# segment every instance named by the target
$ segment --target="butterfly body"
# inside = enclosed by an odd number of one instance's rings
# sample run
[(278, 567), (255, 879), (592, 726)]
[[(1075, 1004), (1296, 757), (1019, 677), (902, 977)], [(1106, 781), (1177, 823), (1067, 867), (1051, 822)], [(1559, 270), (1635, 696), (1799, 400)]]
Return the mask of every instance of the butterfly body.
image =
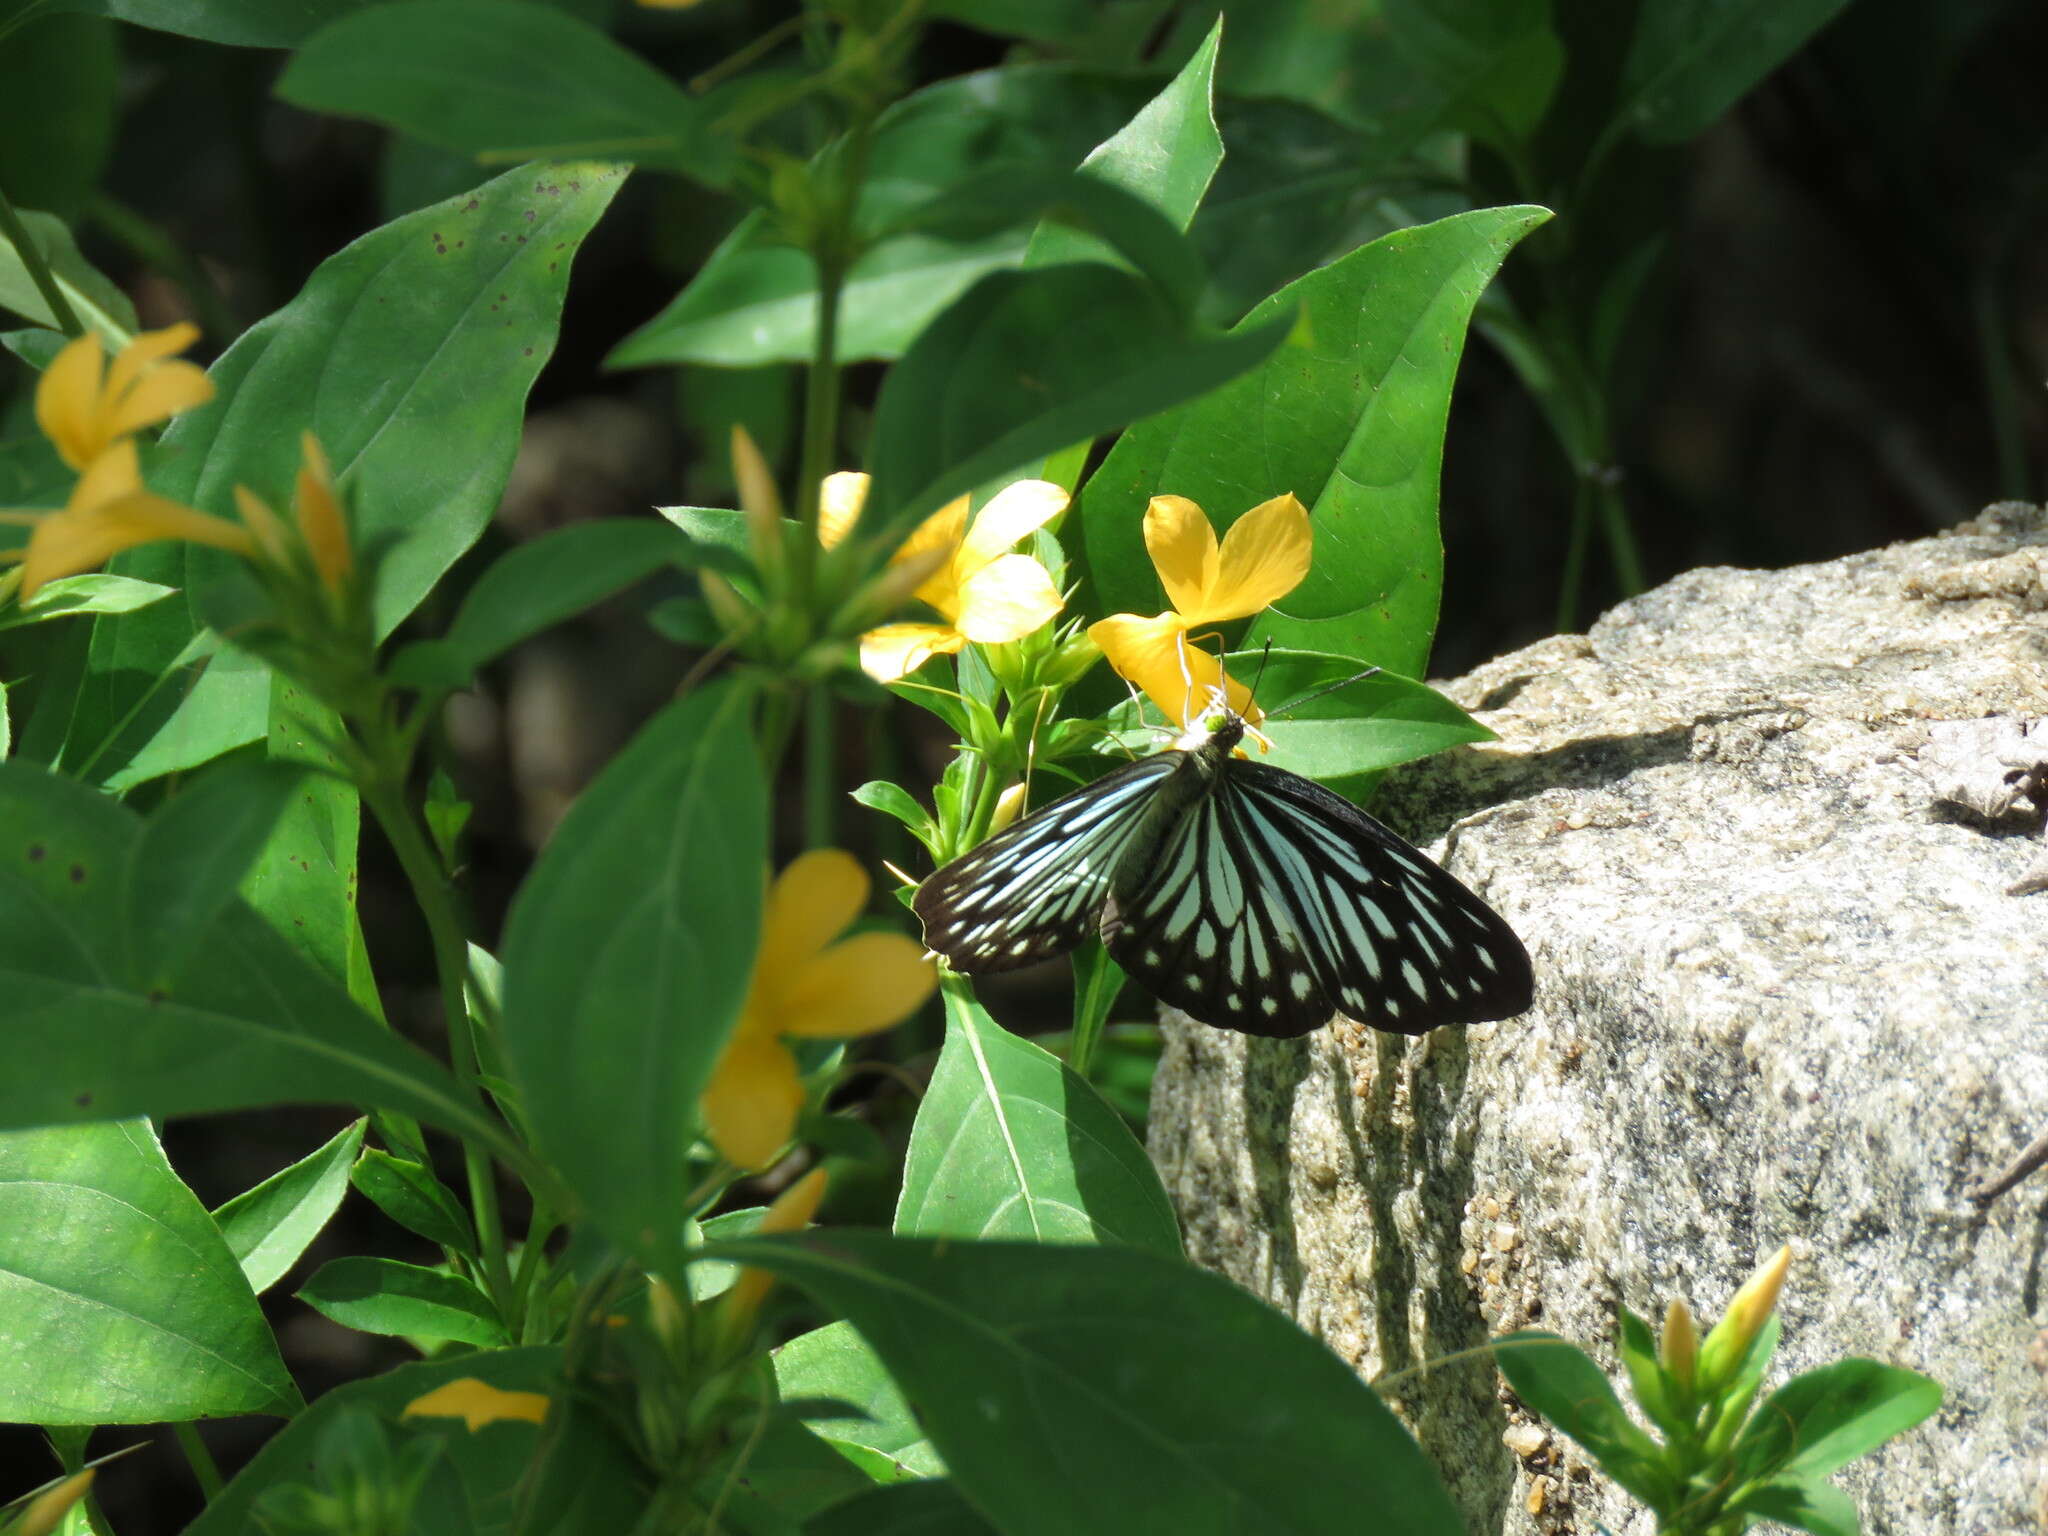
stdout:
[(1512, 1017), (1529, 1007), (1534, 983), (1526, 951), (1505, 921), (1455, 879), (1355, 806), (1305, 778), (1232, 755), (1247, 729), (1241, 717), (1223, 709), (1171, 750), (1130, 763), (1034, 812), (928, 877), (913, 900), (930, 948), (964, 973), (996, 972), (1050, 958), (1098, 931), (1114, 960), (1160, 998), (1205, 1023), (1265, 1037), (1300, 1036), (1341, 1013), (1387, 1031), (1416, 1035), (1436, 1025)]

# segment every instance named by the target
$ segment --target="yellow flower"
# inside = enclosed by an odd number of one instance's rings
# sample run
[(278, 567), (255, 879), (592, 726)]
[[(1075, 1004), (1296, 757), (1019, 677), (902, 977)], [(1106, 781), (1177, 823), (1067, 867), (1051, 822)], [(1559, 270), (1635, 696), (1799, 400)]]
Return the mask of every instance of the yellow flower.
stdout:
[(425, 1417), (462, 1418), (471, 1434), (494, 1422), (509, 1420), (543, 1424), (551, 1401), (545, 1394), (499, 1389), (477, 1378), (463, 1377), (449, 1382), (409, 1402), (402, 1411), (401, 1418)]
[(1172, 608), (1151, 618), (1119, 613), (1093, 624), (1088, 632), (1118, 673), (1145, 691), (1171, 722), (1186, 728), (1219, 684), (1226, 687), (1230, 707), (1253, 721), (1261, 718), (1243, 684), (1224, 678), (1220, 661), (1188, 642), (1191, 631), (1255, 614), (1292, 590), (1308, 573), (1313, 538), (1307, 512), (1292, 494), (1283, 494), (1253, 508), (1235, 522), (1220, 544), (1201, 507), (1181, 496), (1158, 496), (1151, 499), (1144, 519), (1144, 539)]
[[(884, 683), (897, 681), (935, 655), (957, 653), (968, 642), (998, 644), (1018, 640), (1038, 629), (1060, 611), (1061, 599), (1046, 568), (1034, 558), (1009, 551), (1065, 508), (1069, 494), (1052, 483), (1025, 479), (1002, 489), (969, 524), (969, 497), (960, 497), (926, 519), (890, 557), (890, 565), (914, 579), (910, 593), (943, 616), (945, 623), (900, 623), (881, 626), (862, 635), (860, 651), (862, 670)], [(821, 487), (819, 535), (826, 547), (835, 546), (852, 528), (867, 494), (869, 477), (856, 471), (829, 475)]]
[(44, 583), (57, 578), (94, 570), (116, 553), (139, 545), (171, 538), (210, 545), (251, 557), (257, 548), (248, 529), (153, 494), (142, 486), (137, 453), (132, 439), (122, 438), (98, 454), (77, 481), (65, 508), (54, 512), (8, 511), (0, 514), (0, 521), (29, 524), (34, 529), (24, 550), (10, 556), (23, 560), (20, 599), (26, 603)]
[[(824, 1167), (816, 1167), (788, 1187), (771, 1204), (754, 1231), (756, 1235), (797, 1232), (810, 1225), (825, 1191), (828, 1176)], [(774, 1280), (770, 1272), (744, 1266), (723, 1299), (724, 1328), (729, 1339), (750, 1322)]]
[(865, 907), (870, 879), (855, 858), (840, 850), (814, 850), (793, 861), (772, 884), (767, 897), (751, 985), (738, 1027), (726, 1046), (700, 1102), (708, 1136), (723, 1155), (739, 1168), (764, 1168), (790, 1140), (804, 1097), (797, 1061), (781, 1038), (852, 1038), (883, 1030), (913, 1011), (932, 991), (937, 977), (918, 944), (899, 933), (865, 933), (833, 942)]
[(184, 322), (159, 331), (139, 333), (107, 366), (102, 341), (92, 333), (66, 344), (41, 375), (36, 394), (36, 417), (39, 425), (71, 467), (84, 472), (114, 443), (213, 398), (214, 389), (202, 368), (170, 356), (189, 347), (199, 334), (196, 327)]
[[(298, 539), (320, 584), (331, 594), (341, 595), (355, 569), (347, 525), (325, 453), (311, 431), (302, 433), (302, 462), (296, 478), (293, 504)], [(290, 572), (297, 563), (282, 520), (263, 500), (239, 484), (233, 489), (239, 513), (260, 547), (263, 560), (280, 571)]]

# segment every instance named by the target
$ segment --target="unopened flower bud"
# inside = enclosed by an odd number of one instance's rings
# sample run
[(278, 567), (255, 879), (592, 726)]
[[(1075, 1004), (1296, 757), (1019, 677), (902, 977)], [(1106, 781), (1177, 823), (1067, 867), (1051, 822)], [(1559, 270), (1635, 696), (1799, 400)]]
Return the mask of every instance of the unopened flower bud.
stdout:
[(1789, 1245), (1784, 1246), (1758, 1269), (1733, 1297), (1727, 1310), (1701, 1346), (1698, 1371), (1701, 1391), (1711, 1393), (1727, 1384), (1775, 1309), (1792, 1257)]
[(1682, 1299), (1674, 1299), (1668, 1307), (1660, 1338), (1660, 1362), (1681, 1387), (1689, 1391), (1694, 1384), (1698, 1351), (1698, 1337), (1696, 1325), (1690, 1309)]
[(1002, 791), (997, 800), (990, 820), (989, 829), (991, 834), (1001, 830), (1017, 819), (1024, 806), (1028, 785), (1021, 781)]

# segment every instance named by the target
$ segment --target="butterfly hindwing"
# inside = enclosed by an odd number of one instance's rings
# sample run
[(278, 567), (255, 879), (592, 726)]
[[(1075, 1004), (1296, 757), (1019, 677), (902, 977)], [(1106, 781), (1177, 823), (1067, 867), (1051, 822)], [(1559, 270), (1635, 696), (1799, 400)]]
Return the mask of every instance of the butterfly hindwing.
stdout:
[(1142, 866), (1122, 869), (1103, 919), (1102, 934), (1111, 957), (1156, 996), (1206, 1024), (1256, 1035), (1291, 1038), (1326, 1024), (1337, 1011), (1302, 951), (1292, 913), (1247, 848), (1224, 796), (1217, 793), (1192, 808), (1160, 843), (1157, 856)]
[(1514, 1017), (1532, 1004), (1533, 976), (1526, 950), (1503, 918), (1416, 848), (1345, 800), (1310, 780), (1262, 764), (1241, 761), (1228, 764), (1228, 778), (1218, 794), (1232, 823), (1242, 828), (1249, 859), (1282, 895), (1322, 989), (1342, 1013), (1384, 1030), (1415, 1034), (1439, 1025)]
[(1095, 930), (1113, 872), (1142, 825), (1160, 787), (1175, 771), (1183, 754), (1175, 752), (1143, 758), (1051, 802), (936, 872), (919, 887), (912, 906), (924, 924), (925, 944), (958, 971), (976, 973), (1006, 970), (1038, 962), (1069, 950)]

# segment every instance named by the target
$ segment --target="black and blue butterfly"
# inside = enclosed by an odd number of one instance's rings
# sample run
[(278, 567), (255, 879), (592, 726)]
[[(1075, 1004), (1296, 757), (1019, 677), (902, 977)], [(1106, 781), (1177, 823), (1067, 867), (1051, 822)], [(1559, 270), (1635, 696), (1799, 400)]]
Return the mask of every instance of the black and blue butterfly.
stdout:
[(1099, 931), (1112, 958), (1156, 996), (1201, 1022), (1258, 1036), (1297, 1037), (1343, 1014), (1385, 1031), (1416, 1035), (1437, 1025), (1509, 1018), (1531, 1006), (1534, 979), (1526, 949), (1503, 917), (1407, 842), (1341, 797), (1302, 776), (1232, 755), (1248, 729), (1244, 718), (1219, 700), (1176, 748), (1131, 762), (1041, 808), (930, 875), (913, 898), (928, 947), (955, 969), (975, 975), (1021, 967), (1066, 952)]

